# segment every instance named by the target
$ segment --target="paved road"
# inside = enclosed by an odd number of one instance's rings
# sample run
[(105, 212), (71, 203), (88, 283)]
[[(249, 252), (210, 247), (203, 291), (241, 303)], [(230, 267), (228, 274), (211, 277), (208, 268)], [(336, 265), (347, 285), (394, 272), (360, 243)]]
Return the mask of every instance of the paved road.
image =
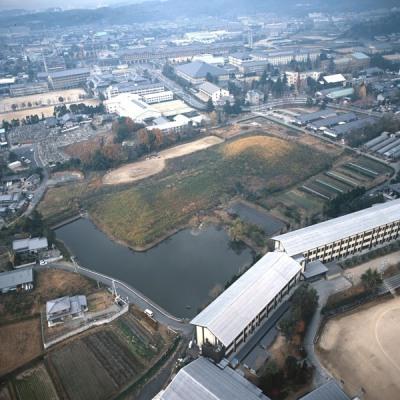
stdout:
[(188, 337), (192, 335), (193, 328), (187, 321), (175, 317), (163, 309), (137, 290), (121, 281), (115, 280), (108, 276), (90, 270), (73, 263), (65, 262), (54, 262), (45, 267), (36, 266), (36, 269), (56, 268), (78, 273), (97, 281), (107, 286), (112, 287), (114, 280), (117, 293), (123, 298), (128, 298), (129, 302), (137, 306), (141, 309), (151, 309), (154, 314), (154, 318), (162, 324), (169, 327), (175, 331), (179, 332)]
[(193, 107), (200, 110), (206, 110), (206, 105), (187, 92), (179, 85), (170, 79), (164, 76), (161, 71), (157, 70), (149, 70), (149, 72), (166, 86), (170, 90), (187, 103)]
[(319, 298), (319, 302), (318, 307), (309, 325), (304, 341), (304, 346), (307, 352), (307, 356), (310, 363), (315, 367), (314, 382), (314, 386), (317, 387), (331, 379), (331, 375), (325, 369), (321, 364), (315, 352), (315, 339), (322, 320), (321, 310), (326, 303), (329, 296), (335, 293), (346, 289), (350, 287), (351, 283), (343, 277), (341, 276), (331, 280), (322, 280), (312, 283), (312, 285), (317, 291)]

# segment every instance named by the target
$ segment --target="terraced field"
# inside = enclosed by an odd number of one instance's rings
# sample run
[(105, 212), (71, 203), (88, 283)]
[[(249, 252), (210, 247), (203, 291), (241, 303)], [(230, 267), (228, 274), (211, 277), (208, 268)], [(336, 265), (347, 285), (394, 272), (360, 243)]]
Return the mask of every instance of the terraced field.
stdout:
[(58, 400), (59, 398), (52, 381), (43, 363), (42, 363), (28, 370), (16, 377), (14, 381), (14, 385), (18, 400)]

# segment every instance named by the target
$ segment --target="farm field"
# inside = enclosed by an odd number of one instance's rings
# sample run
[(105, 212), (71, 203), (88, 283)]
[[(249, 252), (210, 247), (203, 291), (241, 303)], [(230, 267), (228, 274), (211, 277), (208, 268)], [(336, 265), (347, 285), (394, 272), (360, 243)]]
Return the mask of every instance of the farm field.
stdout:
[[(167, 169), (156, 178), (139, 183), (135, 186), (94, 196), (87, 201), (87, 207), (91, 216), (101, 229), (116, 239), (124, 242), (137, 249), (142, 249), (160, 240), (178, 228), (188, 223), (191, 218), (201, 212), (208, 211), (230, 200), (234, 195), (243, 191), (262, 196), (289, 186), (296, 182), (301, 181), (329, 167), (332, 157), (321, 152), (314, 151), (314, 157), (310, 163), (308, 147), (273, 137), (257, 135), (242, 138), (215, 146), (179, 159), (169, 160)], [(307, 161), (308, 165), (307, 171), (302, 167)]]
[(398, 350), (400, 343), (400, 297), (389, 300), (363, 306), (355, 311), (329, 320), (324, 328), (317, 346), (319, 357), (323, 365), (333, 374), (335, 378), (343, 382), (346, 392), (354, 396), (362, 387), (364, 400), (389, 399), (397, 399), (400, 388), (400, 358)]
[(25, 364), (41, 354), (42, 350), (42, 346), (40, 324), (39, 318), (19, 322), (0, 326), (0, 376), (5, 373), (9, 372)]
[(13, 381), (18, 400), (58, 400), (59, 398), (52, 381), (43, 363), (42, 363), (18, 375)]

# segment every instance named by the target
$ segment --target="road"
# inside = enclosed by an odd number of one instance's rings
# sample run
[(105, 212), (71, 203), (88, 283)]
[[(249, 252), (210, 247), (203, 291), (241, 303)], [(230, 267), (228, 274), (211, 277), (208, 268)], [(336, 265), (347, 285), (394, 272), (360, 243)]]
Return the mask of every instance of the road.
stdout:
[(80, 266), (76, 263), (62, 262), (56, 262), (44, 267), (38, 266), (34, 267), (38, 269), (55, 268), (77, 273), (97, 281), (107, 286), (112, 287), (114, 282), (117, 293), (123, 298), (128, 298), (130, 304), (134, 304), (143, 310), (145, 309), (149, 309), (153, 311), (155, 319), (162, 324), (188, 337), (192, 335), (193, 327), (186, 321), (175, 317), (149, 299), (137, 290), (123, 282), (114, 279), (106, 275), (95, 272)]
[(188, 93), (179, 85), (173, 81), (168, 78), (164, 76), (160, 70), (149, 70), (150, 73), (161, 82), (170, 90), (176, 94), (180, 98), (191, 106), (199, 110), (205, 111), (207, 106), (205, 104)]

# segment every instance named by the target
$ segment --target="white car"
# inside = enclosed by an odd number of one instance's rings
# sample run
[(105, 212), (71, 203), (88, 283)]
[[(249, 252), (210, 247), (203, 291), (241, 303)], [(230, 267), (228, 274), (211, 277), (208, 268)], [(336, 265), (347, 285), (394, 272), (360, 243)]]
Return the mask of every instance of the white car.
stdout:
[(46, 265), (47, 265), (47, 261), (45, 260), (40, 260), (40, 264), (41, 266)]

